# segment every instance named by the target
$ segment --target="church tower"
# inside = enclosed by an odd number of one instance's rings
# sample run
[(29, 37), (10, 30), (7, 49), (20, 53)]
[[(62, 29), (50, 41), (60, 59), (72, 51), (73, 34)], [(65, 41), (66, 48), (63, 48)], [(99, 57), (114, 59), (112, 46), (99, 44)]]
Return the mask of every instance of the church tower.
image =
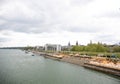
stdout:
[(68, 45), (70, 48), (71, 45), (69, 41)]
[(90, 44), (92, 44), (92, 40), (90, 40)]
[(78, 41), (76, 41), (76, 46), (78, 46)]

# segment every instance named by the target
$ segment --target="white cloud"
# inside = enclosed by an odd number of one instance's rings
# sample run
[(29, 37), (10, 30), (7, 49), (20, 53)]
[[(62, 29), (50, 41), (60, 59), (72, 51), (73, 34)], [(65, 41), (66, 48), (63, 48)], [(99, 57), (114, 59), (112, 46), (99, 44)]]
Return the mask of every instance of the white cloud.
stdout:
[[(119, 6), (120, 1), (118, 0), (6, 0), (2, 0), (0, 6), (1, 4), (0, 11), (0, 37), (2, 41), (3, 39), (5, 43), (1, 42), (2, 46), (14, 46), (31, 45), (37, 45), (41, 44), (42, 45), (46, 43), (54, 43), (67, 44), (70, 40), (73, 44), (76, 40), (80, 41), (80, 43), (85, 44), (90, 41), (88, 40), (100, 41), (110, 43), (118, 42), (120, 40), (119, 38), (120, 32), (119, 34), (120, 28), (119, 30), (120, 24), (120, 9), (119, 11), (120, 5)], [(4, 35), (4, 33), (9, 34), (13, 34), (11, 35)], [(11, 39), (9, 40), (4, 40), (6, 39)], [(108, 41), (112, 40), (111, 41), (111, 42)], [(105, 37), (103, 38), (100, 37)]]

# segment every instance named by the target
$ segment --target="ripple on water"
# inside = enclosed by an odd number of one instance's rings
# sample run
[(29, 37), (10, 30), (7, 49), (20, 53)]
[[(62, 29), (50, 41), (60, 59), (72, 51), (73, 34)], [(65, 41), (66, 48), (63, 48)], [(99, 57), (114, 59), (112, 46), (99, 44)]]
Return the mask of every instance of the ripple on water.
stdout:
[(19, 50), (0, 50), (0, 84), (120, 84), (120, 78), (109, 75), (96, 71), (87, 69), (82, 67), (67, 63), (63, 62), (55, 61), (50, 59), (46, 59), (41, 56), (36, 56), (38, 55), (32, 56), (30, 55), (32, 54), (25, 54), (23, 51)]

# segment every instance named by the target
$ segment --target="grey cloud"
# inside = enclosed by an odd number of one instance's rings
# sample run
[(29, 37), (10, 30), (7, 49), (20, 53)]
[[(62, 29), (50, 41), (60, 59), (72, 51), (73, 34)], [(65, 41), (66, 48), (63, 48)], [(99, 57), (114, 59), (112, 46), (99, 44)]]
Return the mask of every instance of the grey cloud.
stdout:
[[(72, 13), (71, 16), (68, 15), (69, 13), (70, 9), (72, 6), (67, 4), (67, 3), (78, 4), (77, 6), (79, 7), (80, 5), (84, 6), (84, 5), (89, 3), (95, 0), (68, 0), (68, 2), (65, 0), (13, 0), (15, 1), (11, 4), (12, 0), (8, 0), (6, 1), (8, 6), (10, 2), (10, 6), (12, 5), (13, 6), (7, 9), (3, 7), (0, 11), (1, 12), (2, 10), (3, 12), (2, 14), (0, 13), (0, 19), (4, 20), (6, 22), (1, 24), (0, 25), (0, 30), (9, 30), (19, 32), (30, 33), (34, 33), (51, 32), (59, 32), (60, 30), (64, 31), (77, 32), (89, 32), (91, 33), (100, 31), (100, 29), (96, 26), (86, 25), (85, 23), (81, 25), (77, 26), (73, 24), (72, 25), (72, 21), (69, 22), (68, 20), (65, 20), (69, 18), (76, 18), (76, 15), (73, 15), (73, 17), (72, 16)], [(68, 11), (68, 12), (66, 15), (66, 11)], [(6, 5), (5, 3), (2, 5)], [(69, 16), (66, 18), (67, 15)], [(70, 23), (70, 26), (66, 26), (69, 25)], [(73, 19), (69, 19), (71, 20)], [(4, 12), (5, 11), (7, 12)]]
[[(45, 2), (46, 3), (45, 1), (44, 4), (40, 4), (39, 5), (40, 0), (39, 2), (28, 4), (25, 5), (25, 8), (27, 5), (29, 10), (30, 12), (31, 13), (27, 13), (23, 10), (22, 10), (20, 6), (16, 6), (19, 8), (17, 10), (16, 7), (14, 11), (14, 9), (9, 9), (12, 10), (13, 10), (13, 12), (9, 12), (6, 14), (4, 14), (0, 15), (0, 19), (4, 20), (5, 21), (7, 22), (0, 25), (0, 30), (5, 30), (3, 29), (23, 32), (34, 32), (32, 33), (41, 32), (46, 32), (50, 31), (54, 24), (53, 25), (53, 21), (55, 21), (55, 17), (56, 18), (53, 12), (55, 11), (53, 10), (54, 8), (49, 9), (49, 7), (46, 6)], [(44, 9), (44, 7), (46, 7), (48, 8), (46, 9)], [(42, 3), (42, 1), (40, 2)], [(48, 2), (47, 4), (49, 4)], [(4, 10), (3, 8), (2, 10)], [(29, 6), (30, 5), (30, 8)], [(42, 6), (39, 6), (40, 5)], [(27, 14), (24, 14), (25, 13)]]
[(97, 39), (103, 42), (111, 42), (116, 41), (117, 43), (117, 41), (114, 36), (115, 35), (109, 34), (102, 34), (101, 32), (101, 35), (97, 35), (96, 34), (95, 39)]
[(11, 41), (9, 40), (11, 39), (7, 38), (0, 37), (0, 42), (4, 42)]
[(2, 4), (7, 0), (0, 0), (0, 4)]
[[(113, 31), (118, 33), (118, 37), (119, 35), (119, 20), (120, 10), (114, 10), (114, 7), (111, 6), (112, 10), (107, 7), (105, 7), (106, 5), (101, 8), (101, 7), (103, 2), (104, 4), (104, 0), (101, 1), (97, 0), (0, 0), (0, 33), (4, 33), (1, 35), (6, 37), (7, 38), (1, 37), (0, 36), (0, 41), (3, 42), (7, 41), (10, 39), (17, 41), (17, 36), (14, 35), (22, 36), (21, 38), (25, 38), (23, 36), (30, 35), (35, 35), (35, 37), (40, 35), (42, 38), (47, 37), (48, 40), (50, 35), (50, 34), (57, 35), (53, 33), (57, 33), (58, 34), (57, 38), (58, 36), (65, 33), (70, 34), (69, 36), (72, 37), (77, 31), (77, 34), (82, 33), (89, 37), (88, 33), (89, 34), (91, 34), (90, 38), (91, 36), (91, 39), (93, 34), (93, 38), (100, 40), (105, 41), (115, 40), (114, 35), (105, 34), (103, 35), (95, 35), (101, 32), (106, 32), (110, 33), (113, 32)], [(94, 17), (98, 15), (98, 18)], [(117, 29), (112, 29), (112, 28), (116, 28)], [(119, 37), (115, 38), (118, 39), (119, 39)], [(107, 8), (104, 10), (102, 9)], [(108, 5), (110, 5), (109, 2)], [(33, 37), (30, 38), (34, 38), (34, 36)], [(72, 39), (73, 38), (69, 39), (72, 40)], [(10, 44), (9, 41), (8, 44)]]
[(88, 33), (92, 33), (100, 31), (100, 30), (96, 28), (96, 29), (89, 27), (85, 26), (87, 27), (81, 27), (83, 26), (79, 27), (81, 26), (77, 27), (74, 27), (70, 28), (70, 31), (73, 32), (81, 32)]
[(43, 25), (33, 24), (28, 24), (14, 23), (5, 23), (7, 24), (0, 25), (0, 30), (9, 30), (18, 32), (31, 33), (41, 33), (46, 31), (47, 32), (51, 31), (49, 30), (51, 29), (45, 28), (45, 25), (43, 29), (42, 26)]

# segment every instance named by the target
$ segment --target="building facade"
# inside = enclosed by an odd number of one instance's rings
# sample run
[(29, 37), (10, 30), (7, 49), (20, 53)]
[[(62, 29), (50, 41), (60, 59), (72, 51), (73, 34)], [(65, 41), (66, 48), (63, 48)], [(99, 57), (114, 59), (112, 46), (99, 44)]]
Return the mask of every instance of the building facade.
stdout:
[(61, 45), (57, 44), (46, 44), (45, 47), (45, 51), (61, 51)]

